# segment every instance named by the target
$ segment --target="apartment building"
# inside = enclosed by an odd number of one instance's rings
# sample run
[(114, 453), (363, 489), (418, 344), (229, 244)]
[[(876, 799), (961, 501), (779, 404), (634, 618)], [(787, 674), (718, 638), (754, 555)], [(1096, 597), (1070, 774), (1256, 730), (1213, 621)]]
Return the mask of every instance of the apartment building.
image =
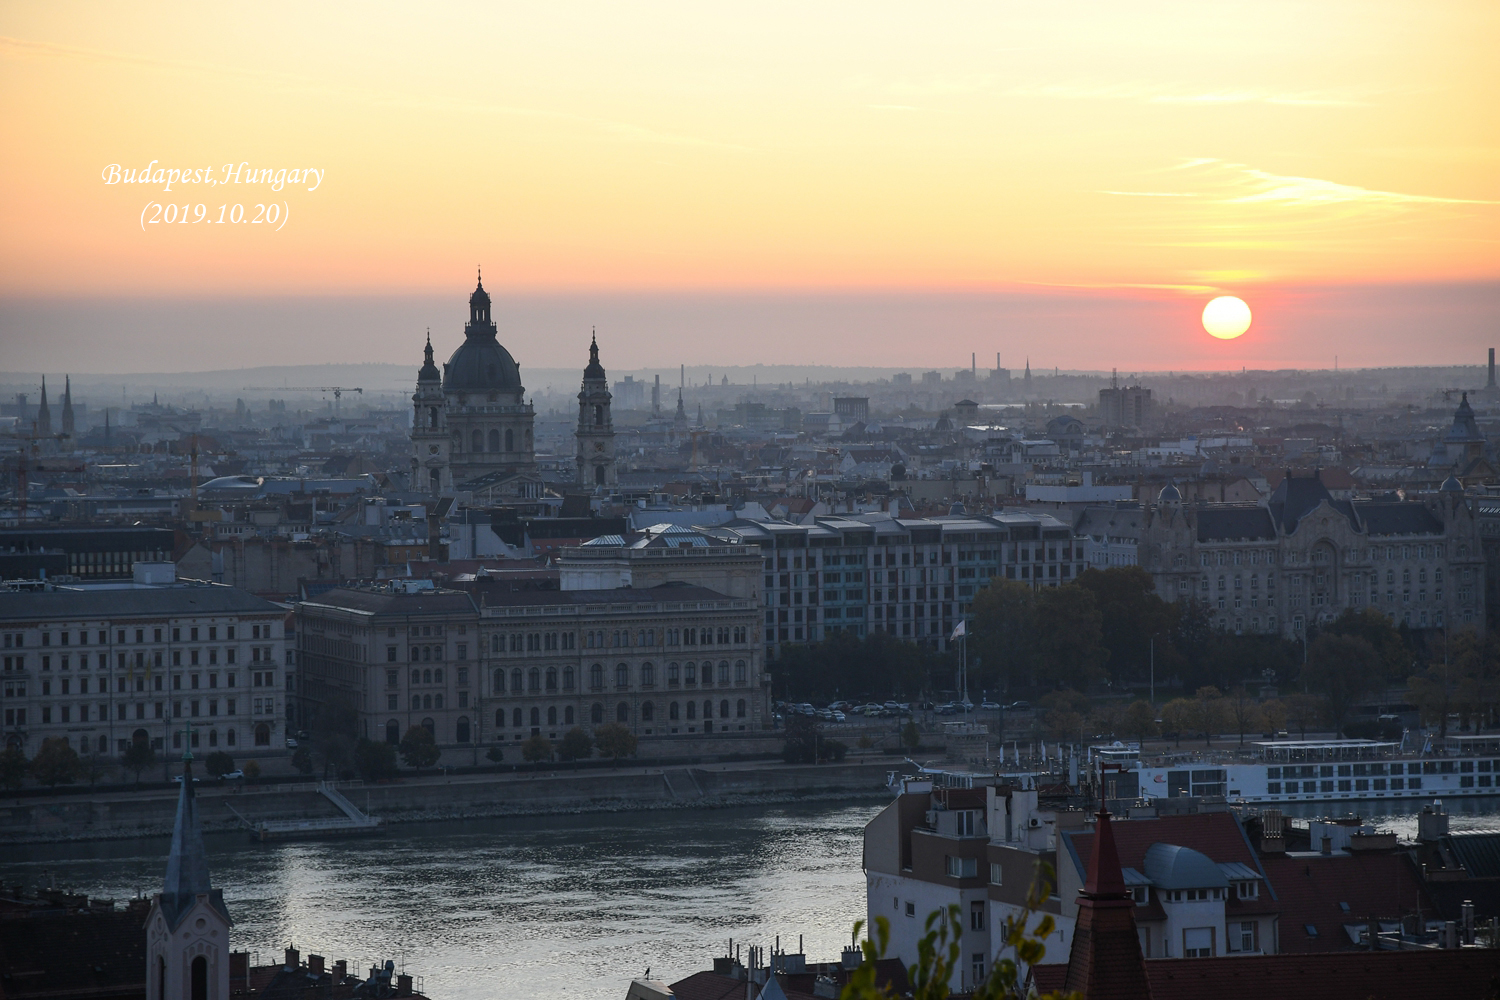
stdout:
[(81, 753), (121, 753), (134, 741), (149, 741), (157, 750), (180, 750), (190, 723), (189, 746), (245, 753), (284, 751), (287, 655), (281, 607), (232, 587), (176, 580), (171, 563), (136, 563), (134, 583), (37, 585), (0, 591), (0, 633), (3, 637), (3, 715), (5, 743), (32, 755), (46, 738), (62, 738)]
[(736, 545), (756, 547), (762, 559), (761, 611), (766, 655), (774, 658), (784, 644), (814, 642), (841, 631), (863, 636), (880, 631), (944, 650), (957, 622), (966, 617), (975, 594), (993, 579), (1015, 580), (1038, 588), (1070, 582), (1086, 567), (1083, 536), (1076, 536), (1069, 524), (1045, 514), (1005, 511), (991, 516), (920, 518), (895, 518), (882, 514), (821, 517), (805, 524), (736, 520), (702, 531), (705, 535)]

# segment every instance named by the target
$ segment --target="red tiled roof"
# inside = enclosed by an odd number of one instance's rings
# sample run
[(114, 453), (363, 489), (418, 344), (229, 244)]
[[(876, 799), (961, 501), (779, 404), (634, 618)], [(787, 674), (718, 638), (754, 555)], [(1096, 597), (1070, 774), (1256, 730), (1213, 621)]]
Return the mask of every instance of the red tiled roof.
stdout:
[(709, 971), (701, 971), (670, 985), (673, 993), (678, 1000), (742, 1000), (745, 994), (745, 981)]
[[(1143, 871), (1146, 851), (1153, 844), (1158, 842), (1187, 847), (1200, 852), (1216, 863), (1241, 862), (1253, 868), (1257, 866), (1257, 860), (1233, 814), (1225, 812), (1195, 814), (1113, 822), (1112, 827), (1121, 866)], [(1067, 833), (1084, 869), (1080, 874), (1084, 882), (1089, 876), (1087, 860), (1092, 855), (1093, 831)]]
[[(1262, 863), (1280, 904), (1279, 952), (1286, 953), (1345, 951), (1356, 947), (1344, 929), (1345, 924), (1365, 924), (1372, 918), (1394, 919), (1406, 913), (1434, 914), (1435, 908), (1408, 856), (1403, 853), (1359, 853), (1355, 854), (1310, 857), (1266, 856)], [(1314, 925), (1318, 933), (1314, 938), (1305, 931), (1305, 925)], [(1339, 904), (1348, 903), (1347, 912)]]
[[(1357, 952), (1341, 954), (1250, 956), (1146, 961), (1152, 1000), (1285, 1000), (1454, 1000), (1468, 998), (1489, 1000), (1500, 995), (1500, 951), (1482, 949), (1393, 952)], [(1029, 973), (1037, 990), (1044, 993), (1062, 989), (1068, 967), (1061, 963), (1035, 966)]]

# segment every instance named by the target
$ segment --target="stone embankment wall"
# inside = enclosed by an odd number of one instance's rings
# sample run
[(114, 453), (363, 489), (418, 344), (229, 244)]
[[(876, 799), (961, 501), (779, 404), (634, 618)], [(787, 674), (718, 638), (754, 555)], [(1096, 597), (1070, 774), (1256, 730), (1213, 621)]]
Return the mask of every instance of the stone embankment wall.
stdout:
[[(710, 808), (821, 799), (886, 796), (886, 780), (894, 760), (813, 766), (724, 766), (573, 771), (497, 775), (409, 778), (386, 784), (339, 783), (340, 790), (356, 805), (391, 824), (487, 817), (678, 808)], [(121, 838), (170, 834), (178, 798), (172, 791), (161, 791), (0, 800), (0, 844)], [(237, 815), (248, 820), (331, 818), (342, 814), (310, 784), (229, 788), (205, 781), (199, 787), (199, 812), (207, 830), (231, 831), (241, 825)]]

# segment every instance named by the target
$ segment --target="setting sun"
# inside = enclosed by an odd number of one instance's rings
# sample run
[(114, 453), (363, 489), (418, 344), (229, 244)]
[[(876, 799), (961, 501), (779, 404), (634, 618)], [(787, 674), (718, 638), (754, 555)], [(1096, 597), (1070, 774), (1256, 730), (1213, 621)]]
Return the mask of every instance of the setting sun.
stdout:
[(1252, 319), (1249, 307), (1242, 299), (1234, 296), (1220, 296), (1213, 299), (1206, 305), (1202, 314), (1202, 320), (1205, 330), (1216, 338), (1227, 340), (1237, 338), (1248, 330)]

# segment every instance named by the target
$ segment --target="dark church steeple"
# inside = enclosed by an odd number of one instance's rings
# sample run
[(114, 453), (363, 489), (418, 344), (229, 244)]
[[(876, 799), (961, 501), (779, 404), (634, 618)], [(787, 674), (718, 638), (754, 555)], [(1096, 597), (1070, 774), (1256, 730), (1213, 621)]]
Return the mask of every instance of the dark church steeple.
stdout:
[(477, 332), (491, 324), (491, 299), (482, 284), (482, 272), (480, 272), (477, 283), (476, 290), (471, 294), (470, 303), (471, 310), (470, 323)]
[(75, 419), (71, 397), (70, 376), (65, 376), (65, 391), (63, 399), (63, 407), (61, 421), (61, 433), (66, 437), (71, 438), (75, 436)]
[(37, 434), (41, 436), (50, 436), (52, 432), (50, 409), (48, 404), (45, 374), (42, 378), (40, 399), (36, 421)]

